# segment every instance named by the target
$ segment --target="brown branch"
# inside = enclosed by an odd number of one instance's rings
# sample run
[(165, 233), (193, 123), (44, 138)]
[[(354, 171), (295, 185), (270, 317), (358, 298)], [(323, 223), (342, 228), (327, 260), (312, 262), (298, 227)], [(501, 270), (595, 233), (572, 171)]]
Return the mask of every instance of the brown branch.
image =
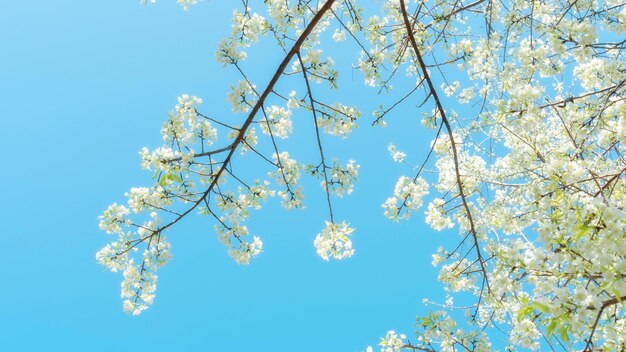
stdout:
[(475, 228), (474, 220), (469, 208), (461, 178), (460, 171), (458, 153), (454, 139), (452, 129), (441, 102), (438, 94), (433, 84), (426, 65), (424, 62), (420, 51), (413, 33), (413, 28), (409, 20), (404, 0), (400, 0), (400, 6), (407, 33), (410, 43), (419, 63), (420, 67), (436, 105), (450, 139), (452, 149), (456, 179), (460, 196), (470, 225), (470, 232), (474, 240), (474, 245), (483, 276), (483, 280), (487, 285), (488, 290), (490, 291), (489, 283), (487, 276), (487, 272), (479, 244), (477, 232)]
[(230, 162), (237, 148), (242, 142), (246, 132), (253, 121), (256, 115), (280, 78), (287, 66), (299, 50), (302, 45), (322, 18), (331, 8), (336, 0), (327, 0), (325, 4), (320, 8), (281, 62), (270, 81), (252, 109), (240, 129), (238, 134), (232, 143), (230, 150), (209, 186), (200, 198), (190, 207), (184, 212), (173, 220), (159, 229), (158, 232), (165, 230), (175, 224), (196, 208), (210, 193), (216, 185), (220, 177)]
[[(196, 154), (194, 154), (193, 158), (195, 158), (217, 154), (233, 149), (234, 145), (234, 143), (233, 143), (221, 148)], [(178, 161), (182, 161), (182, 157), (176, 157), (171, 159), (161, 160), (162, 163), (169, 163)]]
[(330, 195), (329, 183), (326, 163), (321, 140), (318, 121), (317, 116), (317, 111), (315, 105), (315, 101), (313, 97), (307, 73), (307, 70), (301, 57), (300, 52), (297, 52), (297, 57), (299, 62), (302, 69), (303, 76), (306, 86), (312, 112), (315, 128), (317, 142), (321, 160), (321, 164), (323, 169), (324, 183), (326, 195), (326, 198), (329, 210), (331, 223), (334, 223), (334, 217)]
[[(598, 312), (596, 316), (589, 336), (586, 341), (586, 345), (583, 351), (585, 352), (589, 351), (589, 352), (593, 350), (593, 337), (596, 330), (601, 317), (605, 309), (611, 306), (621, 302), (626, 299), (626, 295), (621, 297), (615, 297), (606, 301), (604, 301)], [(595, 307), (588, 307), (588, 309), (595, 310)]]

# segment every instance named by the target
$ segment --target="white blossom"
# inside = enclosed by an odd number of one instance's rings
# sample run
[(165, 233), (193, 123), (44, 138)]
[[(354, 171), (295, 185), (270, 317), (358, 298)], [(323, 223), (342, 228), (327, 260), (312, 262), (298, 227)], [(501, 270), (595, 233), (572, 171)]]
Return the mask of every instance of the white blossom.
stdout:
[(388, 146), (388, 150), (390, 154), (394, 161), (401, 163), (405, 161), (406, 155), (407, 154), (396, 149), (396, 145), (390, 144)]
[(318, 254), (321, 258), (328, 261), (330, 257), (332, 257), (339, 260), (350, 257), (354, 254), (354, 251), (350, 237), (354, 229), (350, 228), (347, 223), (343, 222), (339, 224), (326, 221), (326, 226), (321, 233), (319, 233), (315, 239), (314, 244)]

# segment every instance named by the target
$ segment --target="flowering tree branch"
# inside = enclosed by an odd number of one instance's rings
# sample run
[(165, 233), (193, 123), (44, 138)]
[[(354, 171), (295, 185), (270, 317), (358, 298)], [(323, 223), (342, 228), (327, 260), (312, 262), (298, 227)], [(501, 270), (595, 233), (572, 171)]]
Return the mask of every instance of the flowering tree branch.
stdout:
[[(379, 345), (383, 352), (459, 350), (488, 352), (503, 336), (511, 348), (539, 350), (626, 350), (625, 283), (626, 147), (626, 50), (626, 4), (611, 0), (593, 2), (418, 0), (410, 12), (405, 0), (384, 0), (380, 9), (358, 6), (354, 1), (264, 0), (264, 12), (254, 12), (244, 0), (243, 9), (234, 11), (232, 31), (220, 44), (216, 61), (234, 68), (243, 79), (230, 87), (228, 99), (236, 113), (245, 113), (240, 126), (201, 114), (198, 108), (202, 100), (183, 94), (162, 129), (163, 147), (141, 150), (142, 168), (154, 171), (153, 187), (134, 187), (126, 194), (128, 206), (113, 203), (101, 217), (100, 228), (119, 237), (97, 253), (97, 259), (113, 271), (123, 271), (122, 294), (126, 311), (138, 314), (153, 302), (156, 286), (156, 269), (171, 258), (165, 231), (195, 210), (214, 219), (217, 236), (237, 263), (246, 264), (262, 250), (262, 241), (255, 235), (250, 241), (245, 219), (268, 198), (278, 196), (286, 209), (304, 207), (300, 178), (302, 170), (320, 181), (328, 209), (327, 223), (313, 241), (317, 252), (323, 260), (348, 258), (354, 254), (349, 223), (336, 221), (332, 198), (351, 194), (360, 168), (353, 159), (342, 165), (332, 158), (330, 144), (323, 145), (322, 133), (346, 139), (359, 122), (360, 109), (326, 100), (323, 89), (314, 88), (314, 84), (326, 83), (330, 89), (339, 89), (340, 71), (323, 44), (330, 39), (358, 52), (354, 68), (362, 73), (365, 85), (373, 87), (382, 98), (371, 125), (384, 126), (411, 102), (423, 116), (422, 125), (436, 131), (423, 160), (413, 167), (409, 154), (390, 143), (387, 148), (392, 159), (416, 173), (413, 177), (399, 176), (391, 195), (382, 205), (385, 217), (395, 221), (406, 220), (426, 203), (425, 221), (434, 231), (447, 231), (457, 226), (460, 236), (447, 250), (442, 246), (432, 257), (447, 295), (445, 303), (426, 302), (437, 308), (418, 318), (414, 341), (390, 329)], [(248, 49), (264, 35), (273, 39), (282, 59), (268, 84), (258, 89), (245, 69)], [(298, 162), (280, 143), (293, 132), (292, 114), (300, 108), (313, 120), (316, 162)], [(259, 159), (269, 172), (253, 182), (238, 164), (247, 161), (235, 153)], [(277, 88), (280, 79), (294, 88), (289, 94)], [(226, 134), (230, 142), (214, 147), (218, 134)], [(179, 0), (186, 10), (195, 0)], [(332, 36), (325, 31), (334, 24)], [(393, 93), (398, 81), (400, 93)]]

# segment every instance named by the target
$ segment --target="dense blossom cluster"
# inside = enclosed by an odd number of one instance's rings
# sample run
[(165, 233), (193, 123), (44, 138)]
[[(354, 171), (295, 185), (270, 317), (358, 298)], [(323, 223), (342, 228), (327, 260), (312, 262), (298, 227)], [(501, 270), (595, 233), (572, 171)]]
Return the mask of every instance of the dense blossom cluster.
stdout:
[[(620, 350), (626, 348), (622, 299), (626, 297), (626, 279), (621, 273), (626, 253), (620, 244), (625, 240), (625, 200), (623, 130), (618, 127), (624, 121), (623, 94), (626, 77), (626, 67), (622, 52), (624, 42), (615, 42), (606, 31), (623, 36), (623, 27), (618, 30), (613, 26), (626, 11), (623, 3), (587, 2), (568, 8), (556, 2), (540, 2), (511, 2), (507, 7), (491, 4), (478, 13), (492, 20), (492, 28), (505, 28), (506, 37), (494, 29), (488, 38), (472, 39), (473, 30), (462, 21), (443, 21), (447, 27), (439, 36), (453, 35), (461, 37), (443, 46), (448, 50), (447, 57), (441, 56), (440, 62), (454, 62), (469, 78), (441, 84), (439, 91), (429, 87), (429, 94), (454, 98), (461, 104), (481, 102), (483, 108), (471, 119), (460, 118), (454, 111), (441, 111), (437, 105), (433, 114), (425, 119), (425, 126), (443, 129), (430, 146), (437, 158), (434, 163), (437, 180), (432, 186), (442, 195), (428, 202), (425, 221), (436, 231), (452, 228), (456, 224), (468, 249), (439, 250), (432, 263), (441, 267), (439, 279), (452, 292), (469, 292), (478, 297), (478, 305), (466, 309), (471, 319), (468, 326), (477, 328), (498, 325), (508, 333), (510, 346), (535, 350), (548, 348)], [(447, 346), (443, 334), (432, 340), (424, 338), (434, 331), (445, 334), (446, 329), (432, 319), (426, 319), (424, 329), (418, 336), (418, 343), (406, 348), (445, 349), (460, 346), (473, 350), (481, 350), (477, 344), (463, 342), (461, 333), (452, 327), (446, 332), (457, 340)], [(394, 189), (394, 195), (383, 206), (388, 217), (398, 220), (401, 201), (414, 187), (404, 175)], [(437, 43), (427, 37), (418, 49), (423, 56)], [(371, 44), (389, 49), (394, 45), (377, 38)], [(394, 160), (407, 158), (390, 147)], [(393, 23), (392, 14), (376, 23)], [(572, 81), (560, 79), (562, 73), (575, 77)], [(367, 85), (380, 79), (371, 73)], [(389, 63), (397, 62), (398, 56), (388, 56)], [(446, 123), (456, 123), (458, 127), (447, 128)], [(486, 341), (489, 335), (483, 331), (481, 339)], [(436, 17), (428, 26), (438, 26)], [(424, 11), (422, 22), (430, 16)], [(438, 13), (445, 14), (445, 4)], [(489, 149), (482, 141), (489, 140)]]
[(423, 178), (417, 177), (419, 178), (412, 179), (406, 176), (401, 176), (398, 180), (394, 188), (393, 197), (388, 198), (382, 206), (384, 209), (385, 216), (396, 221), (400, 219), (408, 219), (412, 211), (418, 210), (423, 205), (423, 197), (429, 193), (428, 188), (428, 184)]
[(349, 237), (355, 229), (350, 228), (347, 223), (343, 222), (339, 224), (326, 221), (326, 226), (321, 233), (317, 235), (314, 242), (318, 255), (323, 259), (328, 261), (330, 256), (336, 259), (342, 259), (347, 257), (351, 257), (354, 253), (354, 249), (352, 247), (352, 243)]
[[(401, 350), (405, 345), (404, 341), (407, 337), (403, 334), (398, 334), (394, 331), (390, 329), (384, 338), (381, 338), (380, 347), (382, 345), (381, 352), (396, 352)], [(368, 349), (371, 351), (371, 348)]]
[[(153, 173), (153, 186), (131, 188), (126, 194), (127, 205), (112, 204), (100, 218), (100, 229), (117, 237), (97, 253), (96, 259), (113, 271), (123, 271), (122, 294), (125, 310), (137, 315), (154, 302), (157, 279), (157, 269), (171, 258), (170, 246), (163, 233), (192, 212), (212, 217), (218, 240), (226, 246), (228, 254), (239, 264), (246, 264), (262, 252), (263, 244), (260, 237), (253, 235), (246, 222), (252, 210), (259, 210), (268, 199), (277, 196), (285, 208), (302, 208), (304, 198), (300, 184), (301, 172), (306, 169), (321, 181), (328, 197), (340, 197), (352, 193), (358, 174), (359, 165), (353, 160), (344, 165), (335, 161), (328, 163), (320, 142), (320, 162), (316, 172), (310, 172), (311, 165), (298, 162), (286, 150), (280, 150), (276, 139), (288, 139), (295, 129), (292, 119), (293, 110), (302, 109), (316, 114), (315, 125), (320, 132), (345, 138), (356, 125), (360, 112), (353, 107), (314, 99), (309, 87), (307, 96), (299, 97), (294, 90), (285, 95), (276, 93), (277, 104), (268, 103), (269, 98), (261, 96), (255, 85), (245, 76), (231, 87), (227, 97), (234, 113), (249, 114), (241, 125), (232, 125), (200, 113), (201, 98), (182, 94), (162, 127), (163, 145), (152, 149), (144, 148), (140, 151), (141, 167)], [(327, 18), (316, 18), (317, 8), (290, 5), (282, 1), (267, 1), (267, 12), (262, 14), (247, 7), (234, 11), (232, 32), (221, 44), (215, 57), (225, 65), (239, 65), (248, 57), (245, 51), (267, 33), (273, 33), (286, 46), (292, 37), (298, 37), (306, 25), (310, 26), (310, 40), (299, 44), (301, 53), (291, 67), (292, 73), (302, 75), (312, 83), (328, 82), (331, 87), (336, 87), (337, 72), (333, 70), (334, 61), (312, 47), (329, 23)], [(349, 258), (354, 252), (349, 237), (353, 231), (344, 223), (337, 224), (330, 221), (313, 243), (323, 260)], [(232, 158), (236, 154), (258, 156), (267, 165), (266, 178), (252, 181), (232, 172)], [(178, 1), (186, 10), (197, 1)], [(284, 99), (287, 106), (277, 103)], [(334, 214), (329, 206), (331, 221)]]
[[(126, 205), (112, 204), (100, 218), (101, 229), (118, 237), (97, 253), (97, 259), (113, 271), (123, 271), (122, 295), (125, 310), (136, 315), (153, 303), (157, 278), (156, 269), (172, 257), (163, 232), (193, 211), (213, 217), (218, 236), (236, 262), (246, 264), (263, 249), (261, 240), (244, 224), (250, 213), (275, 195), (287, 209), (304, 207), (301, 175), (311, 175), (320, 181), (328, 202), (329, 220), (313, 242), (323, 260), (348, 258), (354, 254), (350, 237), (354, 230), (344, 222), (334, 222), (332, 200), (352, 193), (360, 168), (352, 159), (344, 165), (329, 157), (324, 138), (347, 138), (362, 119), (360, 108), (325, 100), (324, 89), (339, 89), (340, 70), (324, 44), (327, 40), (339, 41), (342, 48), (356, 47), (354, 67), (362, 73), (365, 84), (396, 95), (393, 83), (400, 82), (397, 101), (374, 112), (374, 125), (385, 126), (400, 103), (418, 105), (423, 125), (436, 131), (430, 145), (416, 140), (414, 150), (429, 150), (422, 164), (398, 178), (392, 195), (382, 205), (385, 217), (399, 222), (424, 208), (425, 222), (438, 231), (454, 229), (460, 235), (454, 246), (442, 246), (432, 257), (447, 292), (469, 302), (463, 309), (447, 304), (419, 319), (414, 340), (390, 330), (379, 345), (384, 352), (405, 350), (440, 351), (491, 351), (491, 336), (504, 334), (506, 349), (626, 351), (626, 149), (626, 58), (626, 4), (615, 0), (581, 1), (472, 1), (386, 0), (380, 9), (352, 1), (269, 0), (234, 10), (231, 32), (220, 44), (215, 59), (243, 74), (240, 81), (231, 86), (228, 98), (234, 113), (245, 114), (245, 120), (237, 126), (199, 113), (201, 99), (183, 94), (162, 129), (164, 145), (140, 151), (142, 167), (155, 173), (153, 186), (131, 188)], [(268, 86), (255, 85), (243, 70), (250, 48), (264, 37), (274, 41), (285, 57)], [(316, 158), (300, 163), (301, 157), (282, 148), (282, 140), (291, 136), (297, 125), (296, 113), (313, 120)], [(252, 177), (235, 174), (232, 160), (256, 157), (268, 168)], [(387, 149), (394, 161), (407, 165), (408, 154), (390, 144)], [(302, 84), (282, 92), (275, 82), (297, 76)], [(197, 1), (177, 1), (186, 9)]]

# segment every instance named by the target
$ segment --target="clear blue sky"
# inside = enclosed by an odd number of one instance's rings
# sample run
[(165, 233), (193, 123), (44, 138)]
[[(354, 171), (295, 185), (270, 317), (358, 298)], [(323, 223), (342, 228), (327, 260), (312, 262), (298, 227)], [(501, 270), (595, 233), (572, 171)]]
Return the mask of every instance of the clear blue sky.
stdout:
[[(312, 241), (323, 227), (325, 212), (319, 187), (305, 190), (310, 197), (307, 210), (287, 212), (273, 207), (254, 215), (251, 226), (264, 240), (265, 252), (249, 266), (236, 266), (216, 239), (212, 223), (196, 215), (170, 231), (174, 259), (159, 271), (159, 285), (154, 306), (137, 318), (122, 312), (119, 290), (121, 275), (109, 272), (95, 261), (95, 252), (111, 239), (98, 229), (97, 217), (109, 203), (124, 201), (123, 193), (133, 186), (149, 185), (151, 175), (139, 169), (138, 149), (158, 146), (161, 124), (181, 93), (196, 94), (205, 100), (204, 111), (229, 118), (230, 110), (225, 101), (226, 89), (236, 75), (213, 61), (216, 44), (230, 29), (231, 2), (207, 0), (186, 13), (171, 0), (160, 0), (157, 5), (141, 6), (138, 0), (90, 1), (0, 1), (0, 150), (4, 151), (1, 166), (0, 239), (3, 250), (0, 261), (0, 350), (7, 351), (286, 351), (362, 351), (391, 328), (411, 335), (416, 314), (425, 312), (421, 302), (424, 297), (442, 298), (430, 257), (438, 245), (457, 233), (435, 233), (424, 226), (422, 211), (407, 224), (394, 224), (384, 219), (380, 205), (391, 193), (396, 178), (411, 170), (391, 162), (385, 146), (393, 141), (418, 163), (433, 135), (421, 127), (413, 102), (394, 116), (387, 129), (370, 128), (372, 102), (376, 102), (374, 91), (361, 89), (361, 76), (347, 66), (341, 83), (345, 99), (365, 106), (362, 126), (348, 142), (337, 143), (336, 153), (343, 159), (356, 158), (361, 164), (362, 176), (353, 196), (335, 202), (337, 217), (354, 225), (355, 256), (345, 261), (328, 263), (317, 257)], [(269, 57), (258, 68), (274, 70), (277, 63)], [(254, 71), (261, 84), (271, 72)], [(304, 153), (311, 145), (299, 145)]]

